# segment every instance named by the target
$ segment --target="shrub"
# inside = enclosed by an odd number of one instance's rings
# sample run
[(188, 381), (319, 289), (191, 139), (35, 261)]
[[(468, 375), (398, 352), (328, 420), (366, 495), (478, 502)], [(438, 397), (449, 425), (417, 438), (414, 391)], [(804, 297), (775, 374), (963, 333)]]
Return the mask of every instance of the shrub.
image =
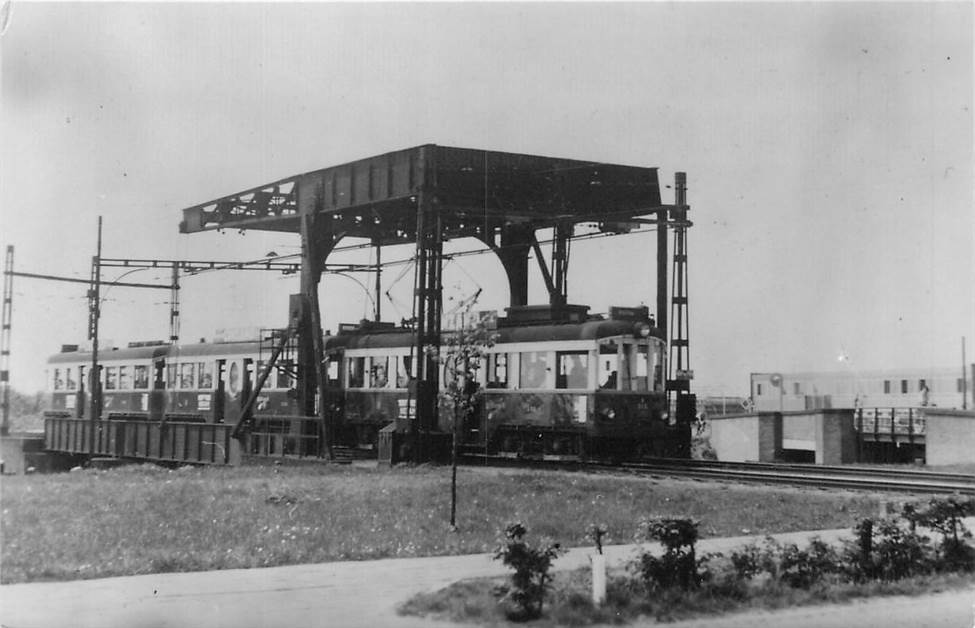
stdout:
[(944, 499), (931, 499), (926, 506), (920, 509), (910, 504), (905, 505), (902, 515), (914, 525), (921, 526), (939, 533), (941, 538), (936, 559), (936, 567), (943, 571), (975, 571), (975, 550), (964, 541), (973, 535), (964, 525), (963, 518), (975, 514), (975, 499), (961, 500), (955, 497)]
[(822, 580), (825, 576), (842, 571), (842, 566), (838, 553), (828, 544), (817, 538), (813, 538), (806, 549), (800, 549), (794, 544), (785, 545), (782, 549), (778, 562), (779, 579), (794, 588), (806, 588), (813, 584)]
[(778, 572), (778, 555), (781, 551), (781, 546), (771, 537), (767, 537), (762, 548), (756, 543), (750, 544), (737, 551), (732, 552), (729, 558), (736, 577), (743, 580), (751, 579), (764, 572), (772, 576), (776, 576)]
[(698, 523), (689, 519), (662, 518), (642, 521), (640, 525), (641, 535), (644, 540), (657, 540), (664, 548), (664, 554), (658, 557), (648, 552), (641, 553), (636, 562), (636, 569), (648, 592), (677, 587), (686, 590), (698, 587), (702, 579), (695, 553), (695, 545), (698, 538)]
[(538, 548), (531, 547), (523, 540), (527, 530), (521, 523), (514, 523), (507, 526), (505, 533), (505, 541), (497, 548), (494, 558), (502, 560), (503, 564), (512, 568), (515, 572), (511, 577), (511, 587), (505, 596), (517, 605), (517, 611), (508, 615), (511, 620), (527, 620), (536, 618), (542, 615), (544, 596), (550, 585), (549, 570), (554, 559), (564, 551), (558, 543), (550, 543)]
[(877, 579), (887, 582), (930, 572), (931, 568), (927, 538), (910, 529), (905, 529), (895, 520), (885, 519), (877, 521), (865, 518), (854, 528), (857, 538), (852, 544), (848, 544), (844, 553), (846, 573), (855, 581)]

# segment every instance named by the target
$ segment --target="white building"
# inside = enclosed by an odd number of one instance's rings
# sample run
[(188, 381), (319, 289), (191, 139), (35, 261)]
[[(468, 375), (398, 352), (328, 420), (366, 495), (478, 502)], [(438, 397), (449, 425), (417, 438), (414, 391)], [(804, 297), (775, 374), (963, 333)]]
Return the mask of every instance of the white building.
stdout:
[(971, 364), (966, 374), (961, 367), (947, 368), (884, 370), (880, 371), (857, 371), (852, 369), (826, 372), (772, 372), (752, 373), (750, 377), (750, 395), (756, 411), (783, 411), (828, 408), (907, 408), (929, 406), (960, 409), (975, 409), (975, 364)]

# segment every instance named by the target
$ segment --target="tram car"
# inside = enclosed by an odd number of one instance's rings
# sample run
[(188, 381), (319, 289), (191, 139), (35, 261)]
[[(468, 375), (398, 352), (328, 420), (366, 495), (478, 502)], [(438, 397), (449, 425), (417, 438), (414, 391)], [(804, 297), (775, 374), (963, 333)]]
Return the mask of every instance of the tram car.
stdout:
[[(690, 440), (690, 425), (680, 425), (669, 409), (665, 391), (666, 347), (663, 333), (655, 327), (646, 307), (611, 308), (609, 316), (589, 316), (587, 306), (538, 306), (508, 308), (508, 316), (497, 319), (492, 345), (485, 348), (477, 373), (478, 404), (472, 414), (460, 418), (461, 446), (465, 452), (512, 457), (537, 457), (553, 459), (577, 459), (592, 457), (686, 456)], [(413, 394), (415, 336), (407, 329), (374, 323), (345, 328), (326, 340), (330, 405), (343, 418), (344, 438), (361, 447), (372, 447), (379, 430), (394, 421), (405, 430)], [(446, 433), (453, 429), (453, 411), (441, 398), (438, 428)], [(449, 373), (441, 367), (441, 387)]]
[[(270, 353), (268, 347), (273, 338), (266, 341), (221, 339), (193, 344), (173, 345), (159, 341), (130, 343), (126, 348), (107, 348), (99, 351), (100, 379), (103, 418), (112, 419), (142, 419), (163, 418), (181, 421), (219, 423), (235, 421)], [(51, 403), (50, 416), (87, 417), (89, 399), (88, 392), (92, 353), (68, 344), (48, 360), (48, 381)], [(254, 405), (255, 414), (288, 416), (299, 414), (294, 393), (296, 372), (291, 360), (280, 361), (266, 381)], [(259, 333), (255, 330), (249, 336), (256, 339)]]
[[(670, 412), (665, 391), (666, 349), (663, 333), (654, 326), (646, 308), (611, 308), (609, 315), (589, 315), (587, 306), (508, 308), (508, 316), (496, 319), (492, 345), (486, 347), (476, 373), (477, 405), (474, 411), (458, 419), (463, 451), (497, 456), (558, 458), (671, 456), (686, 457), (690, 440), (690, 426)], [(125, 348), (99, 350), (103, 418), (122, 420), (162, 420), (219, 423), (236, 422), (276, 341), (275, 331), (258, 340), (225, 339), (177, 346), (159, 342), (133, 343)], [(415, 336), (412, 330), (388, 323), (343, 325), (335, 335), (325, 335), (326, 409), (341, 445), (375, 451), (381, 429), (395, 422), (399, 431), (409, 431), (415, 400)], [(293, 358), (281, 357), (265, 381), (252, 408), (256, 430), (292, 435), (287, 452), (315, 456), (315, 424), (293, 420), (301, 415), (295, 392), (299, 376)], [(48, 360), (52, 417), (84, 417), (88, 411), (88, 376), (92, 354), (69, 345)], [(442, 401), (437, 429), (448, 434), (453, 430), (453, 409)], [(441, 386), (448, 373), (441, 371)]]

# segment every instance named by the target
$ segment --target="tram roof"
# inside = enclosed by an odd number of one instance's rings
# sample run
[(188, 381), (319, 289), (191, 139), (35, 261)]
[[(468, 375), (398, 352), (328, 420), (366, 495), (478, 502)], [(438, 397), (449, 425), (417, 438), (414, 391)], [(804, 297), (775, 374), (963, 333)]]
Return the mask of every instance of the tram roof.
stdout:
[[(581, 323), (569, 323), (498, 328), (496, 340), (498, 344), (584, 340), (593, 340), (633, 333), (635, 323), (632, 321), (612, 320), (592, 320)], [(404, 330), (382, 332), (341, 334), (325, 338), (326, 350), (342, 349), (393, 348), (410, 347), (415, 341), (415, 333)], [(663, 332), (657, 328), (651, 327), (650, 332), (651, 337), (664, 338)], [(449, 335), (450, 331), (445, 331), (443, 335)]]
[(180, 232), (189, 233), (226, 228), (300, 232), (299, 216), (305, 213), (331, 214), (345, 236), (369, 238), (382, 243), (410, 242), (415, 236), (417, 199), (423, 194), (437, 200), (445, 239), (474, 235), (480, 229), (510, 221), (531, 224), (535, 229), (576, 222), (620, 221), (649, 213), (661, 205), (657, 169), (580, 160), (425, 144), (288, 177), (183, 209)]
[[(171, 346), (167, 345), (154, 345), (148, 346), (105, 349), (101, 349), (98, 355), (99, 363), (109, 361), (151, 359), (158, 357), (165, 356), (169, 353)], [(52, 355), (48, 360), (48, 364), (90, 362), (92, 357), (91, 351), (68, 351)]]

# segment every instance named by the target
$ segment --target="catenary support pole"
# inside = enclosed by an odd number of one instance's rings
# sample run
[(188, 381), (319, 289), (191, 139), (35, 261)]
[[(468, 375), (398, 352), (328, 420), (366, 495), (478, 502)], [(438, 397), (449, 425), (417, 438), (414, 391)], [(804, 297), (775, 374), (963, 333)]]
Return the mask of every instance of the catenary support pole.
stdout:
[(2, 312), (2, 329), (0, 329), (0, 386), (2, 386), (2, 417), (0, 417), (0, 435), (5, 436), (9, 434), (10, 390), (10, 381), (9, 366), (11, 346), (12, 307), (13, 285), (14, 248), (11, 244), (6, 249)]
[(95, 434), (96, 426), (101, 414), (101, 395), (100, 376), (98, 362), (99, 337), (100, 297), (100, 262), (102, 250), (102, 217), (99, 215), (97, 225), (97, 239), (96, 254), (92, 260), (91, 285), (89, 292), (89, 338), (92, 342), (92, 363), (89, 375), (90, 379), (89, 389), (91, 394), (89, 423), (90, 427), (89, 442), (89, 453), (93, 455), (95, 451)]

